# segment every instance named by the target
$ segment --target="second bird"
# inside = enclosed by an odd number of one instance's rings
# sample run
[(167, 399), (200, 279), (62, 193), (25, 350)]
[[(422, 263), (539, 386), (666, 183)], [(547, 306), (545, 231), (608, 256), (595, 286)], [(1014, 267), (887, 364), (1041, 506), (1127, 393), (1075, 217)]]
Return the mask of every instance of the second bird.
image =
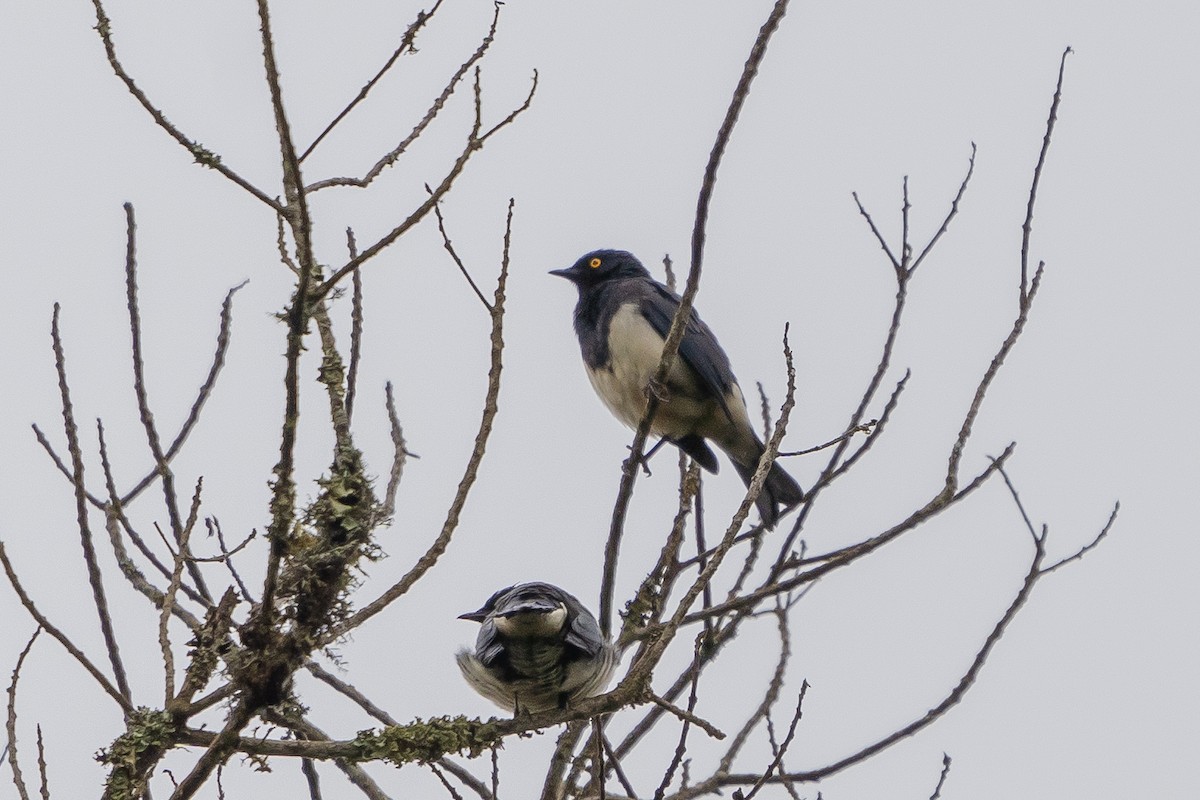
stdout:
[[(579, 258), (571, 268), (550, 271), (573, 282), (580, 292), (573, 319), (588, 377), (600, 398), (618, 419), (635, 429), (645, 413), (649, 386), (661, 358), (665, 340), (680, 298), (653, 278), (639, 260), (627, 251), (598, 249)], [(740, 477), (748, 486), (765, 447), (751, 424), (744, 399), (727, 356), (710, 329), (692, 309), (676, 359), (666, 380), (664, 396), (653, 421), (652, 433), (678, 446), (707, 470), (716, 474), (719, 464), (708, 442), (716, 445), (728, 455)], [(772, 465), (756, 504), (764, 525), (774, 527), (783, 511), (803, 501), (803, 490), (778, 462)]]
[(463, 676), (476, 691), (516, 715), (566, 708), (571, 702), (603, 693), (620, 657), (616, 648), (604, 638), (594, 617), (574, 596), (554, 585), (535, 582), (508, 587), (493, 594), (480, 610), (464, 614), (458, 618), (481, 623), (474, 651), (463, 648), (456, 657)]

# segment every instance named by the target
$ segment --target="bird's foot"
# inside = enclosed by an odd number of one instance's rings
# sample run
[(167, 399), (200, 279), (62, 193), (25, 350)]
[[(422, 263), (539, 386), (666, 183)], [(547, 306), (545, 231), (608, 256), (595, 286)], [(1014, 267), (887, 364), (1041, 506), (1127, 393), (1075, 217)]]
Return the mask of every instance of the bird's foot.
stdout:
[(651, 378), (644, 390), (648, 398), (651, 397), (655, 398), (661, 403), (669, 403), (671, 398), (671, 393), (667, 384), (659, 382)]
[[(648, 478), (653, 474), (649, 467), (649, 462), (652, 457), (667, 440), (661, 438), (656, 444), (652, 446), (650, 450), (642, 454), (638, 460), (638, 464)], [(631, 454), (630, 458), (635, 457)], [(629, 449), (632, 450), (631, 446)]]

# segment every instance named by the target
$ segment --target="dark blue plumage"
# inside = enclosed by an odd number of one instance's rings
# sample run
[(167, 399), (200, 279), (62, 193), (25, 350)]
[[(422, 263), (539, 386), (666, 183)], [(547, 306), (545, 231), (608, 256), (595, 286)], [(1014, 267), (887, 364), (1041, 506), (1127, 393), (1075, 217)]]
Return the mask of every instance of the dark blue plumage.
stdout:
[[(678, 296), (656, 281), (632, 253), (616, 250), (597, 250), (582, 256), (572, 267), (550, 272), (573, 281), (580, 293), (573, 320), (588, 376), (601, 399), (618, 418), (633, 428), (639, 423), (645, 411), (648, 385), (660, 361), (663, 344), (679, 302)], [(718, 462), (707, 442), (715, 444), (727, 454), (745, 483), (749, 483), (764, 449), (749, 419), (744, 398), (725, 353), (712, 332), (693, 309), (674, 364), (666, 382), (651, 432), (679, 446), (709, 472), (717, 472)], [(790, 508), (804, 499), (800, 487), (779, 464), (774, 464), (756, 503), (765, 526), (774, 527), (782, 509)]]
[(463, 649), (456, 656), (463, 675), (476, 691), (506, 709), (517, 714), (566, 707), (571, 701), (596, 695), (604, 690), (618, 661), (617, 649), (604, 638), (594, 617), (573, 595), (551, 584), (535, 582), (508, 587), (493, 594), (479, 611), (462, 614), (460, 618), (481, 623), (474, 651)]

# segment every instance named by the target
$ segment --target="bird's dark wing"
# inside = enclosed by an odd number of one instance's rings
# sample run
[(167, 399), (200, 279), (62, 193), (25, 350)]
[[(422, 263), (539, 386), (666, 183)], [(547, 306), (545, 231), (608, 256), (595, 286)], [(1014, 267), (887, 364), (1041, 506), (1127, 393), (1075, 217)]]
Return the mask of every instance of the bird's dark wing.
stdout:
[[(698, 376), (703, 387), (709, 390), (721, 403), (725, 411), (729, 413), (725, 398), (730, 389), (736, 382), (728, 357), (709, 328), (693, 309), (679, 349), (679, 354)], [(650, 279), (642, 281), (648, 289), (641, 298), (640, 306), (642, 313), (655, 330), (665, 339), (669, 332), (672, 319), (679, 306), (679, 299), (665, 287)]]
[(566, 638), (566, 642), (584, 653), (590, 658), (596, 657), (603, 649), (604, 641), (598, 625), (594, 617), (573, 597), (568, 595), (569, 600), (566, 604), (568, 612), (568, 626)]
[(482, 623), (481, 627), (476, 640), (476, 657), (486, 667), (493, 667), (499, 658), (504, 655), (504, 647), (493, 622), (489, 619)]

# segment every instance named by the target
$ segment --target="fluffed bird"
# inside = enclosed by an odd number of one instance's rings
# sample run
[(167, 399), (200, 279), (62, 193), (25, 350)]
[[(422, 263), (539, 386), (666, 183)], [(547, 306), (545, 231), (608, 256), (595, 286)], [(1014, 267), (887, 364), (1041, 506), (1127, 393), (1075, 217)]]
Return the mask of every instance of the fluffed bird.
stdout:
[(594, 617), (574, 596), (556, 586), (535, 581), (508, 587), (493, 594), (479, 610), (463, 614), (458, 618), (481, 623), (474, 651), (464, 648), (457, 653), (457, 663), (466, 681), (479, 693), (515, 715), (565, 708), (573, 701), (599, 694), (606, 688), (619, 659), (617, 648), (604, 638)]
[[(636, 257), (625, 251), (605, 249), (586, 253), (570, 267), (549, 272), (572, 281), (580, 292), (573, 319), (587, 374), (598, 396), (619, 420), (636, 429), (648, 404), (649, 385), (657, 369), (671, 323), (681, 299), (654, 278)], [(709, 472), (716, 473), (719, 465), (709, 441), (727, 454), (744, 483), (749, 484), (765, 447), (752, 426), (743, 396), (726, 355), (711, 330), (692, 309), (676, 359), (659, 394), (661, 399), (650, 432), (676, 445)], [(774, 527), (783, 509), (791, 508), (803, 500), (801, 487), (777, 462), (770, 469), (756, 503), (764, 526)]]

